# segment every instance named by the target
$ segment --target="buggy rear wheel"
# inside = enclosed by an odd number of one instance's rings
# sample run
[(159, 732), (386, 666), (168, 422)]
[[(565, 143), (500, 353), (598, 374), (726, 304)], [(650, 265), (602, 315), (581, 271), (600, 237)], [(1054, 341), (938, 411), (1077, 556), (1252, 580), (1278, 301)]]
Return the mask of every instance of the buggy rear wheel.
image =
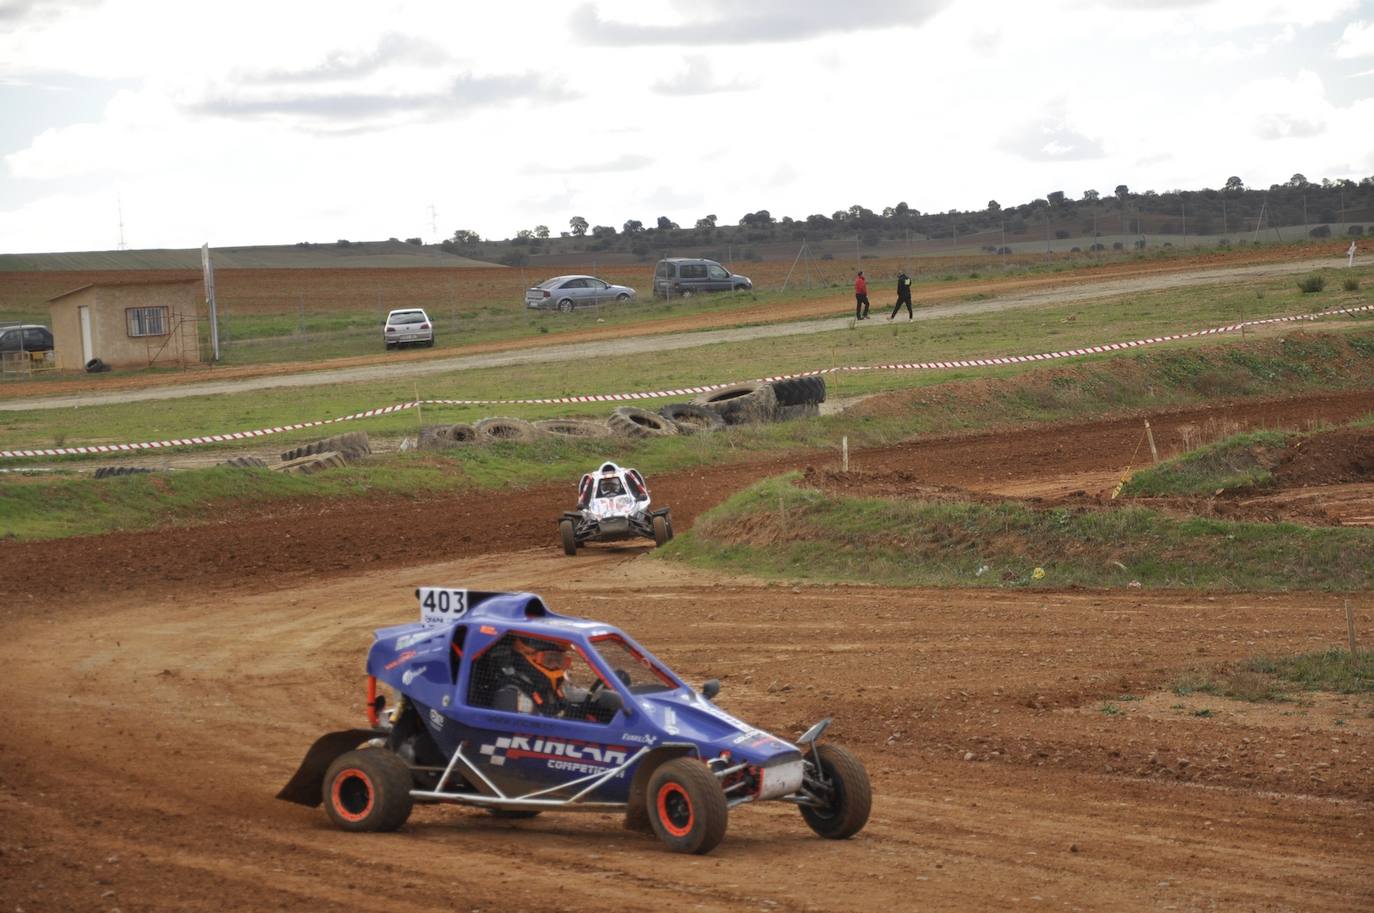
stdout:
[(664, 763), (655, 770), (649, 781), (646, 805), (653, 830), (663, 843), (676, 852), (703, 854), (712, 850), (724, 838), (728, 819), (728, 808), (724, 793), (716, 777), (705, 764), (695, 758), (679, 757)]
[(806, 822), (816, 834), (829, 839), (846, 839), (861, 830), (867, 822), (871, 807), (871, 786), (865, 769), (860, 761), (846, 749), (832, 744), (815, 745), (819, 759), (820, 777), (815, 779), (814, 761), (808, 758), (808, 772), (804, 785), (826, 801), (825, 807), (800, 806), (800, 811)]
[(566, 555), (575, 556), (577, 552), (577, 545), (573, 521), (567, 519), (560, 521), (559, 525), (562, 544)]
[(330, 765), (323, 782), (323, 802), (331, 821), (345, 830), (375, 832), (396, 830), (405, 823), (413, 807), (411, 771), (400, 757), (386, 749), (362, 749), (345, 752)]
[(656, 547), (661, 547), (671, 540), (672, 536), (672, 532), (671, 527), (666, 517), (661, 515), (653, 517), (653, 527), (654, 539)]

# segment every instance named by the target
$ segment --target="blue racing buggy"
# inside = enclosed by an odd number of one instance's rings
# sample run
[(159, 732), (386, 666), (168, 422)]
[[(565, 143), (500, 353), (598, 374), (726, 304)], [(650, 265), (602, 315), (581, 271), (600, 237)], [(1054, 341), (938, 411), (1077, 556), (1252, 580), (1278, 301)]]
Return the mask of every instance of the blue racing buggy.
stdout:
[[(823, 719), (792, 744), (740, 721), (712, 703), (720, 684), (711, 679), (697, 693), (643, 647), (611, 625), (553, 613), (537, 595), (426, 587), (416, 591), (421, 604), (421, 622), (379, 629), (367, 657), (369, 728), (331, 732), (318, 739), (278, 798), (314, 807), (322, 804), (337, 826), (354, 831), (393, 831), (405, 823), (415, 802), (473, 805), (506, 818), (529, 818), (546, 811), (623, 811), (631, 829), (650, 830), (675, 852), (707, 853), (723, 839), (731, 807), (773, 799), (797, 805), (806, 823), (821, 837), (843, 840), (866, 824), (872, 796), (863, 764), (847, 750), (818, 740), (830, 721)], [(393, 693), (391, 708), (379, 684)]]

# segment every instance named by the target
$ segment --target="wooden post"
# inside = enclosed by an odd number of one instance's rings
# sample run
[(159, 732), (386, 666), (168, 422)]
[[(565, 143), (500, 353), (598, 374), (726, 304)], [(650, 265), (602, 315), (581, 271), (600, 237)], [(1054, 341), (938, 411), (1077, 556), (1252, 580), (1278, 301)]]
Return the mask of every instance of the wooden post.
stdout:
[(842, 471), (847, 474), (849, 470), (849, 453), (847, 436), (842, 436)]
[(1354, 624), (1353, 611), (1347, 597), (1345, 601), (1345, 609), (1347, 624), (1348, 639), (1350, 652), (1353, 660), (1357, 655), (1357, 647)]
[(1153, 463), (1158, 463), (1159, 459), (1157, 449), (1149, 421), (1146, 419), (1144, 423), (1148, 442), (1151, 450)]

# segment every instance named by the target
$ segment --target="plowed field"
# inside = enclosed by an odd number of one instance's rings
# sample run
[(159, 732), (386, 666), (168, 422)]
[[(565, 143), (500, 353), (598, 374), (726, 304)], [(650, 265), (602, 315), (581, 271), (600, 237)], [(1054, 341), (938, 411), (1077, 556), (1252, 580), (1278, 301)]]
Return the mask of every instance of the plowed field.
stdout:
[[(1357, 695), (1260, 706), (1168, 691), (1178, 674), (1260, 654), (1321, 650), (1345, 637), (1341, 596), (1128, 591), (900, 590), (858, 586), (789, 586), (718, 576), (651, 559), (640, 546), (590, 548), (574, 559), (557, 551), (552, 521), (572, 492), (562, 487), (413, 502), (293, 506), (178, 530), (0, 547), (8, 697), (0, 707), (0, 910), (42, 911), (425, 910), (981, 911), (985, 909), (1363, 911), (1374, 908), (1374, 701)], [(822, 716), (835, 717), (832, 734), (866, 762), (877, 792), (870, 826), (850, 842), (821, 841), (785, 806), (738, 809), (724, 844), (707, 858), (675, 856), (602, 814), (503, 821), (469, 810), (421, 807), (399, 834), (343, 834), (315, 812), (272, 799), (315, 735), (362, 719), (362, 662), (372, 628), (413, 617), (412, 586), (432, 582), (539, 591), (559, 610), (603, 619), (631, 630), (690, 681), (721, 677), (723, 707), (787, 738)], [(985, 493), (1061, 496), (1112, 482), (1134, 453), (1142, 425), (1136, 419), (939, 439), (854, 454), (865, 474)], [(1211, 419), (1245, 427), (1297, 427), (1366, 413), (1372, 397), (1362, 394), (1191, 410), (1150, 417), (1162, 439)], [(752, 479), (790, 467), (829, 467), (832, 454), (652, 480), (656, 500), (672, 505), (679, 526)], [(1374, 604), (1363, 593), (1353, 598), (1361, 631), (1374, 631)]]

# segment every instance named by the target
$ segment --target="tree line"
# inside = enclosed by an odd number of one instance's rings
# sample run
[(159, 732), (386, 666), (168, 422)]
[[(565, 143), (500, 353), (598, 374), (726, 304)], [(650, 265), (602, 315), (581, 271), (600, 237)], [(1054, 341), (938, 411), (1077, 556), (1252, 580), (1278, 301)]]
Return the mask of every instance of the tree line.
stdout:
[(992, 199), (980, 210), (923, 212), (904, 201), (876, 210), (857, 204), (830, 214), (814, 213), (798, 220), (788, 216), (777, 218), (766, 208), (740, 216), (736, 225), (721, 224), (717, 214), (704, 215), (687, 229), (663, 215), (650, 225), (633, 218), (618, 225), (592, 225), (580, 214), (569, 218), (568, 229), (555, 238), (546, 224), (520, 231), (511, 239), (485, 241), (476, 230), (459, 229), (441, 245), (452, 252), (471, 254), (494, 242), (509, 250), (507, 259), (552, 250), (631, 252), (643, 256), (666, 248), (702, 244), (854, 239), (867, 247), (898, 238), (959, 240), (977, 235), (1013, 239), (1053, 234), (1058, 238), (1156, 234), (1241, 236), (1276, 226), (1310, 225), (1314, 236), (1331, 235), (1331, 224), (1346, 224), (1350, 234), (1374, 233), (1374, 178), (1311, 181), (1298, 172), (1286, 182), (1264, 188), (1248, 187), (1239, 176), (1230, 176), (1216, 189), (1132, 192), (1126, 184), (1117, 185), (1109, 196), (1088, 188), (1076, 199), (1061, 189), (1018, 205), (1004, 206)]

